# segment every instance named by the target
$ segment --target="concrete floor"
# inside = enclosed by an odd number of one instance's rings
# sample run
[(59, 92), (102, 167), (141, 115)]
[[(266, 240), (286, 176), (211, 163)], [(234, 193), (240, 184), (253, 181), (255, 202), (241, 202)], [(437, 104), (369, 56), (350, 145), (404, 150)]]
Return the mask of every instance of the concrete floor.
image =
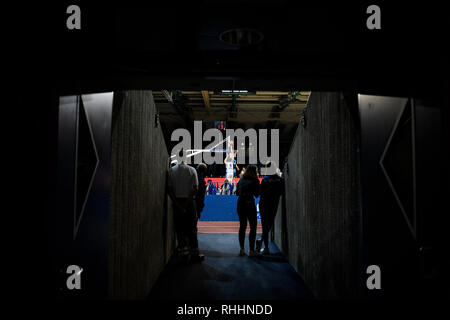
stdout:
[[(204, 262), (185, 265), (181, 264), (174, 259), (168, 264), (156, 283), (149, 295), (149, 299), (162, 300), (250, 300), (255, 299), (262, 300), (266, 299), (283, 300), (314, 299), (304, 282), (282, 255), (274, 243), (270, 244), (271, 255), (260, 258), (238, 257), (239, 247), (237, 234), (198, 234), (200, 252), (206, 256)], [(248, 242), (248, 234), (245, 241)], [(248, 243), (246, 245), (248, 253)]]

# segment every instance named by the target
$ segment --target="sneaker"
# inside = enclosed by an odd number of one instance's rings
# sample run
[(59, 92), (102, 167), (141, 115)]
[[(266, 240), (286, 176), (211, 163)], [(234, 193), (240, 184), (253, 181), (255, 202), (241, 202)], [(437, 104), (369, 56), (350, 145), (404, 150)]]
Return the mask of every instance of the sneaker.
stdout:
[(240, 256), (245, 256), (246, 254), (244, 249), (240, 249), (239, 257)]
[(249, 255), (249, 257), (254, 257), (258, 255), (256, 251), (252, 250), (250, 250)]
[(205, 258), (206, 257), (202, 254), (198, 254), (196, 255), (192, 255), (191, 258), (191, 262), (200, 262), (204, 260)]
[(269, 249), (270, 248), (266, 247), (265, 248), (260, 250), (260, 254), (263, 255), (269, 255), (270, 253)]
[(191, 255), (195, 256), (199, 255), (199, 249), (197, 248), (193, 249), (191, 247), (189, 251)]
[(259, 252), (261, 250), (262, 244), (262, 239), (257, 239), (255, 243), (255, 248), (256, 252)]
[(183, 247), (180, 251), (180, 255), (184, 256), (189, 255), (190, 251), (189, 253), (189, 248), (187, 246)]

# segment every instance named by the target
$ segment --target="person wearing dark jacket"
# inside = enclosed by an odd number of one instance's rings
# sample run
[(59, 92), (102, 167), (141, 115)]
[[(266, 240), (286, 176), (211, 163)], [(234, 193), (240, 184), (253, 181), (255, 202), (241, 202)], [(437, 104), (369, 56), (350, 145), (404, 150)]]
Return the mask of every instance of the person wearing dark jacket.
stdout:
[(177, 237), (180, 255), (186, 262), (202, 260), (202, 256), (199, 254), (197, 234), (197, 215), (195, 205), (195, 198), (198, 188), (198, 176), (196, 170), (190, 166), (186, 164), (186, 157), (183, 153), (183, 158), (180, 163), (171, 168), (168, 173), (168, 186), (167, 191), (173, 203), (175, 229)]
[[(199, 219), (201, 218), (201, 212), (203, 212), (205, 195), (207, 191), (207, 187), (205, 181), (206, 174), (207, 170), (207, 168), (206, 164), (202, 163), (200, 163), (197, 167), (196, 169), (198, 177), (198, 189), (196, 194), (195, 197), (196, 208), (198, 220)], [(211, 181), (210, 179), (208, 182)]]
[(255, 244), (257, 224), (257, 214), (254, 197), (260, 195), (260, 187), (259, 180), (257, 176), (257, 168), (253, 165), (249, 165), (246, 170), (245, 173), (239, 181), (236, 188), (236, 195), (238, 195), (237, 210), (240, 223), (239, 233), (240, 253), (241, 257), (245, 255), (244, 242), (245, 244), (245, 235), (248, 221), (250, 225), (249, 244), (250, 251), (249, 256), (256, 256), (255, 248)]
[(277, 167), (275, 174), (265, 176), (261, 183), (261, 195), (259, 205), (262, 227), (262, 239), (256, 240), (256, 250), (260, 252), (262, 240), (264, 241), (264, 249), (259, 253), (264, 254), (269, 254), (268, 237), (269, 232), (273, 226), (275, 217), (278, 207), (280, 197), (284, 192), (284, 180), (281, 176), (281, 172)]

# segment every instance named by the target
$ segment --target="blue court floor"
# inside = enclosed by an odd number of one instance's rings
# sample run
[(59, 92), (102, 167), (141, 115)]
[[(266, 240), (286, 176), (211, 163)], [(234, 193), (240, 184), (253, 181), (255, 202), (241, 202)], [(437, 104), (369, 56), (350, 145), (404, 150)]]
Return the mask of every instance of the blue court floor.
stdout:
[[(238, 197), (234, 195), (205, 195), (205, 204), (204, 208), (202, 212), (200, 221), (239, 221), (237, 213), (237, 201)], [(258, 208), (259, 201), (259, 197), (255, 199), (255, 203), (257, 208), (258, 222), (260, 222), (259, 212)]]

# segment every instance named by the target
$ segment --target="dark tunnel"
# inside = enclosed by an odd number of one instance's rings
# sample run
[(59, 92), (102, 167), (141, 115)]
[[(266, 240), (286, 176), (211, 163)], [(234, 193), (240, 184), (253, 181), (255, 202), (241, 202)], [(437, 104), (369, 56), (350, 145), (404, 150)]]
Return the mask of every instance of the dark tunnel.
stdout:
[[(46, 58), (55, 62), (49, 77), (50, 93), (47, 100), (48, 171), (50, 248), (52, 255), (52, 292), (59, 300), (87, 298), (163, 301), (262, 300), (341, 300), (438, 299), (449, 296), (447, 232), (448, 218), (449, 66), (438, 19), (428, 10), (410, 6), (408, 15), (392, 5), (383, 5), (382, 30), (366, 29), (366, 5), (323, 6), (312, 4), (295, 7), (287, 0), (273, 6), (270, 1), (221, 4), (204, 1), (202, 8), (166, 5), (144, 6), (125, 4), (107, 6), (79, 5), (83, 13), (81, 30), (66, 30), (66, 3), (56, 7), (65, 14), (55, 21), (57, 45)], [(267, 162), (275, 156), (283, 185), (269, 237), (268, 255), (239, 257), (237, 198), (236, 189), (242, 170), (255, 164), (261, 186)], [(208, 164), (205, 183), (211, 180), (218, 191), (205, 195), (205, 206), (197, 224), (198, 249), (205, 259), (198, 263), (180, 264), (175, 217), (178, 205), (169, 195), (173, 162), (179, 155), (182, 133), (192, 138), (181, 149), (192, 151), (191, 169), (217, 155), (223, 162)], [(218, 132), (225, 142), (229, 129), (250, 134), (243, 140), (231, 137), (238, 161), (231, 165), (231, 191), (221, 192), (230, 173), (223, 161), (230, 152), (227, 146), (212, 146), (207, 132)], [(405, 27), (419, 10), (427, 23)], [(261, 206), (257, 201), (257, 238), (261, 237)], [(66, 62), (55, 61), (59, 54)], [(70, 70), (63, 67), (71, 60)], [(267, 150), (260, 150), (266, 140)]]

